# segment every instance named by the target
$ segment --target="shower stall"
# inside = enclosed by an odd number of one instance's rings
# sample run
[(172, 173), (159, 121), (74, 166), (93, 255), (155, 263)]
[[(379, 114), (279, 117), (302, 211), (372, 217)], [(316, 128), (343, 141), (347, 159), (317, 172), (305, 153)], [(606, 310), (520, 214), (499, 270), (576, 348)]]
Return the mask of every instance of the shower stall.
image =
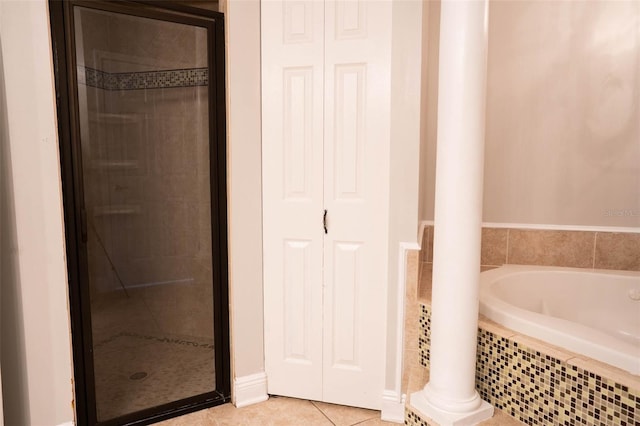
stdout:
[(55, 61), (71, 305), (78, 418), (90, 424), (142, 424), (224, 402), (229, 398), (229, 367), (226, 220), (226, 176), (223, 15), (218, 12), (166, 2), (51, 1), (50, 5)]

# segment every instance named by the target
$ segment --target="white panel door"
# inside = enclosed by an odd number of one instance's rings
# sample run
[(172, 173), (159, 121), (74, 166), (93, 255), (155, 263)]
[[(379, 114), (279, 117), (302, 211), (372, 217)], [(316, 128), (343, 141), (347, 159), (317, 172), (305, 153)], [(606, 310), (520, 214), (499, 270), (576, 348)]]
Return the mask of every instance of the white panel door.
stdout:
[(322, 399), (322, 263), (323, 232), (322, 223), (323, 201), (323, 3), (316, 1), (265, 1), (261, 3), (262, 25), (262, 42), (263, 216), (265, 331), (265, 354), (269, 393), (318, 400)]
[[(263, 201), (265, 332), (265, 351), (269, 393), (369, 408), (379, 409), (384, 385), (385, 362), (388, 231), (391, 3), (387, 1), (267, 1), (262, 2)], [(326, 208), (328, 232), (322, 230), (322, 213)]]
[(379, 409), (384, 385), (385, 362), (388, 237), (389, 160), (391, 1), (326, 1), (325, 3), (324, 202), (329, 230), (324, 240), (324, 339), (323, 398), (328, 402)]

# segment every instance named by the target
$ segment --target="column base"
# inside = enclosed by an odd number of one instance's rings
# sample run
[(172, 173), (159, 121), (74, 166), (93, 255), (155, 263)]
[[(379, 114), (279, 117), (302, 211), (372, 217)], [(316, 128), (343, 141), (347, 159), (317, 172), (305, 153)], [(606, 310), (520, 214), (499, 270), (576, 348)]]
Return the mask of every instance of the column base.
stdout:
[(446, 411), (439, 408), (430, 403), (424, 395), (423, 390), (410, 394), (410, 406), (421, 415), (434, 421), (440, 426), (470, 426), (475, 425), (482, 421), (486, 420), (492, 417), (494, 412), (493, 406), (482, 400), (479, 407), (469, 412), (462, 413)]

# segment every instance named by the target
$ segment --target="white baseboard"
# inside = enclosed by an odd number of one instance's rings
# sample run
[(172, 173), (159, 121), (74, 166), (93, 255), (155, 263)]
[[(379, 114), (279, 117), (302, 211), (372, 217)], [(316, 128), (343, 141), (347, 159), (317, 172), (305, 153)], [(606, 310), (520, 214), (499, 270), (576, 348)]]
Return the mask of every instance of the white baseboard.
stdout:
[(72, 421), (67, 421), (69, 422), (62, 423), (56, 426), (75, 426), (75, 423)]
[(245, 376), (234, 379), (233, 404), (238, 408), (244, 407), (250, 405), (265, 401), (268, 399), (267, 386), (267, 378), (266, 373), (263, 372)]
[(405, 414), (405, 407), (406, 395), (400, 395), (395, 391), (389, 390), (385, 390), (382, 397), (381, 420), (391, 422), (404, 424)]

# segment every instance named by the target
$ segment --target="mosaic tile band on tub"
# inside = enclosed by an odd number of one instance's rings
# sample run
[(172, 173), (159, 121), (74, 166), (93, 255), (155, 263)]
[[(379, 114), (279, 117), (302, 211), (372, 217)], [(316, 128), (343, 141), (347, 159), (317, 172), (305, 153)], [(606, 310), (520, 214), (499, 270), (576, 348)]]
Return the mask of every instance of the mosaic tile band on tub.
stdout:
[[(634, 389), (587, 370), (560, 360), (507, 338), (499, 336), (490, 331), (479, 328), (478, 335), (476, 378), (476, 388), (483, 399), (528, 425), (560, 425), (564, 426), (583, 425), (640, 426), (640, 389)], [(423, 367), (429, 367), (430, 325), (430, 308), (426, 305), (421, 305), (419, 346), (420, 362)], [(408, 408), (405, 414), (405, 424), (415, 426), (427, 426), (427, 422)]]

